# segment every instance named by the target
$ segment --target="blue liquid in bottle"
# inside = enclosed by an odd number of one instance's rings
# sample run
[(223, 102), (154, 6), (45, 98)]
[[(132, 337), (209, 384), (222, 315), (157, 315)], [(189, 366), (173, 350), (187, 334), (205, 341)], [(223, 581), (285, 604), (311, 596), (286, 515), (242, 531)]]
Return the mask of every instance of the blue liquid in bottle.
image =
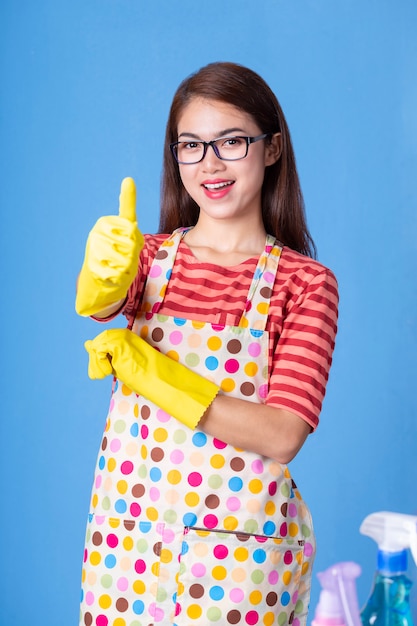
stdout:
[(379, 553), (378, 558), (379, 571), (375, 575), (373, 590), (367, 603), (360, 613), (363, 626), (414, 626), (410, 608), (410, 592), (412, 583), (403, 572), (406, 567), (406, 551), (394, 555), (390, 553), (387, 559), (387, 553)]

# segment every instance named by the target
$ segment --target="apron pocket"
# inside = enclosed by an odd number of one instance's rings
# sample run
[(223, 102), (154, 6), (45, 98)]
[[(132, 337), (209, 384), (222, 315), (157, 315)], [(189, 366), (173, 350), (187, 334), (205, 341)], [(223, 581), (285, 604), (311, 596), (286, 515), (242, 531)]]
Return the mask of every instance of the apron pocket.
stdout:
[[(307, 608), (300, 596), (306, 594), (308, 603), (310, 571), (303, 576), (305, 568), (309, 570), (308, 564), (303, 568), (304, 559), (303, 548), (298, 542), (262, 536), (202, 530), (195, 528), (187, 528), (184, 536), (179, 572), (175, 626), (207, 626), (211, 624), (271, 625), (303, 622)], [(294, 621), (295, 614), (299, 619)]]
[(183, 527), (178, 527), (174, 533), (163, 524), (90, 515), (87, 530), (83, 572), (83, 582), (80, 625), (88, 626), (97, 624), (116, 624), (118, 616), (121, 625), (136, 624), (146, 626), (150, 624), (173, 624), (178, 567), (179, 552), (182, 544)]

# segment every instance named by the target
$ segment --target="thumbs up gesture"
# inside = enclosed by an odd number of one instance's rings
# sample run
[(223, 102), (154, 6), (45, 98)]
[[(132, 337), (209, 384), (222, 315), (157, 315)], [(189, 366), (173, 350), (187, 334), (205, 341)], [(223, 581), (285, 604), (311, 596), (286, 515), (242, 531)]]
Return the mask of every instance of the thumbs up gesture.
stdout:
[(132, 178), (125, 178), (122, 182), (119, 200), (119, 215), (102, 217), (96, 222), (87, 239), (84, 262), (79, 276), (75, 308), (78, 314), (85, 316), (94, 315), (125, 298), (129, 288), (137, 273), (140, 252), (144, 243), (144, 239), (137, 226), (136, 217), (136, 191), (135, 184)]

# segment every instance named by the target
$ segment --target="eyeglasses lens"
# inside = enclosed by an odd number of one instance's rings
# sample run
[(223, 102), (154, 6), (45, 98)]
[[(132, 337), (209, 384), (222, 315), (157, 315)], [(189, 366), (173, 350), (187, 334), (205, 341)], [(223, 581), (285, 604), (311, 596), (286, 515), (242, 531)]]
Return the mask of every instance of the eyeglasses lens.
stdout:
[(176, 155), (179, 162), (190, 164), (199, 162), (203, 158), (205, 151), (205, 146), (211, 146), (218, 157), (224, 160), (236, 160), (244, 158), (247, 153), (247, 142), (245, 137), (225, 137), (209, 143), (208, 145), (203, 142), (197, 141), (179, 142), (176, 147)]

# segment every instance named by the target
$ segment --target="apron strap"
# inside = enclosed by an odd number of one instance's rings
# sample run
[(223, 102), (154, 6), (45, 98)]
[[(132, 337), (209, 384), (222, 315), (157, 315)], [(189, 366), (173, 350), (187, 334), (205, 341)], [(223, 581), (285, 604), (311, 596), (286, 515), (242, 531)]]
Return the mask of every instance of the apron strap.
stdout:
[(259, 331), (264, 331), (266, 327), (270, 303), (282, 248), (272, 235), (267, 235), (264, 250), (259, 259), (248, 293), (245, 309), (242, 315), (239, 326), (253, 329)]
[(142, 311), (153, 314), (158, 312), (162, 304), (175, 260), (178, 248), (182, 238), (190, 228), (179, 228), (174, 231), (161, 245), (152, 263), (146, 282), (143, 298)]

